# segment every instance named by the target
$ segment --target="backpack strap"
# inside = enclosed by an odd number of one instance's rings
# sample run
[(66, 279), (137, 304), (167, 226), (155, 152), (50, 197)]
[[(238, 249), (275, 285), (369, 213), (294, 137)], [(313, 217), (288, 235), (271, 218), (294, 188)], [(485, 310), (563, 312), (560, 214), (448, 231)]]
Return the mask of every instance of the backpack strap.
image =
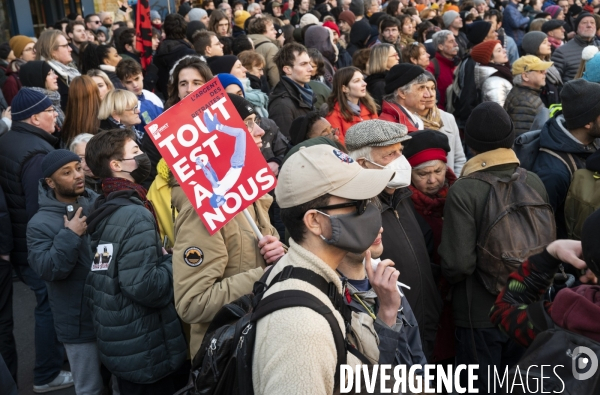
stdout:
[(304, 291), (296, 290), (285, 290), (274, 293), (268, 296), (261, 301), (252, 315), (251, 321), (256, 321), (276, 311), (291, 307), (306, 307), (311, 309), (325, 318), (330, 326), (334, 339), (337, 356), (334, 390), (338, 388), (340, 381), (340, 366), (347, 363), (347, 351), (345, 338), (331, 309), (314, 296)]
[(260, 43), (255, 46), (254, 49), (255, 49), (264, 44), (268, 43), (268, 41), (264, 41)]
[(574, 173), (578, 168), (573, 157), (570, 153), (560, 152), (556, 152), (547, 148), (540, 148), (539, 151), (544, 152), (560, 160), (567, 168), (569, 172), (572, 180)]
[(547, 313), (544, 304), (544, 300), (541, 300), (529, 305), (527, 309), (527, 313), (530, 320), (533, 324), (535, 328), (541, 332), (550, 329), (554, 328), (555, 324), (554, 323)]

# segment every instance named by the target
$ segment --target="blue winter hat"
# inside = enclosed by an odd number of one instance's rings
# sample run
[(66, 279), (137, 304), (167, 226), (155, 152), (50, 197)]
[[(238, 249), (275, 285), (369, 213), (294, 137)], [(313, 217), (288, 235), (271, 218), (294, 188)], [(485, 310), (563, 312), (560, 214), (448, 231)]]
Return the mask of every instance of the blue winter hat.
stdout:
[(64, 149), (59, 149), (50, 152), (46, 155), (42, 161), (41, 165), (44, 179), (52, 176), (52, 174), (67, 164), (73, 162), (82, 162), (79, 156), (72, 152)]
[[(585, 48), (582, 54), (582, 59), (587, 60), (585, 64), (585, 71), (581, 78), (587, 81), (596, 83), (600, 83), (600, 53), (595, 46), (590, 46)], [(589, 56), (592, 52), (595, 52), (588, 61), (585, 55)]]
[(231, 74), (226, 73), (222, 73), (217, 75), (217, 77), (221, 83), (224, 88), (227, 88), (227, 86), (234, 84), (238, 85), (242, 91), (243, 92), (245, 98), (245, 93), (244, 88), (240, 80), (236, 77)]
[(29, 118), (34, 115), (42, 112), (52, 106), (52, 103), (48, 97), (42, 93), (26, 88), (22, 88), (13, 99), (11, 104), (12, 120), (15, 121), (21, 121)]

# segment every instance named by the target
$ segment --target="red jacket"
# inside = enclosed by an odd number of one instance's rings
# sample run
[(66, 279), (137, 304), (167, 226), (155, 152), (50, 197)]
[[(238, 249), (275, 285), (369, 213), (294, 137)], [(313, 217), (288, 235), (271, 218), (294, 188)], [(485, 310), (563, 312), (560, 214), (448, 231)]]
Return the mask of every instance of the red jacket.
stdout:
[(352, 121), (346, 121), (342, 115), (340, 108), (339, 103), (336, 103), (333, 109), (333, 111), (324, 118), (331, 124), (332, 128), (338, 128), (340, 131), (339, 137), (339, 141), (343, 144), (345, 144), (345, 135), (348, 129), (355, 124), (362, 121), (370, 120), (374, 119), (378, 119), (377, 113), (372, 113), (360, 102), (360, 116), (354, 115)]
[(385, 101), (383, 101), (382, 106), (382, 110), (379, 119), (391, 122), (403, 124), (407, 127), (408, 133), (410, 133), (418, 130), (417, 126), (415, 126), (409, 116), (402, 110), (398, 104)]
[[(439, 93), (438, 108), (445, 110), (446, 100), (446, 93), (447, 87), (451, 85), (453, 81), (455, 65), (453, 60), (443, 56), (437, 51), (435, 57), (429, 64), (426, 70), (433, 74), (437, 82), (437, 89)], [(439, 66), (439, 74), (436, 76), (435, 70), (435, 60)]]

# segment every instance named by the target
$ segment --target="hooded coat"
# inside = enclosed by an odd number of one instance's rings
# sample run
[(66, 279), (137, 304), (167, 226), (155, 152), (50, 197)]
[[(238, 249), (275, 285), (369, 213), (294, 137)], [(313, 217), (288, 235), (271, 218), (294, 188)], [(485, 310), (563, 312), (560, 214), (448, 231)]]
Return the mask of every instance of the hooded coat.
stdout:
[[(57, 200), (54, 193), (42, 179), (39, 183), (39, 210), (28, 223), (27, 232), (28, 258), (30, 266), (46, 283), (50, 305), (52, 309), (55, 329), (59, 341), (66, 344), (93, 342), (96, 340), (90, 310), (83, 300), (84, 285), (93, 260), (93, 256), (90, 244), (90, 236), (86, 234), (79, 236), (64, 225), (64, 220), (67, 204)], [(98, 195), (87, 188), (82, 195), (77, 198), (77, 202), (83, 209), (82, 215), (89, 215), (94, 201)]]
[(195, 55), (196, 53), (191, 44), (187, 40), (181, 39), (170, 39), (168, 38), (162, 41), (153, 56), (153, 62), (158, 69), (158, 79), (157, 88), (162, 94), (164, 98), (168, 98), (168, 90), (167, 88), (170, 75), (170, 71), (176, 62), (183, 57), (187, 55)]

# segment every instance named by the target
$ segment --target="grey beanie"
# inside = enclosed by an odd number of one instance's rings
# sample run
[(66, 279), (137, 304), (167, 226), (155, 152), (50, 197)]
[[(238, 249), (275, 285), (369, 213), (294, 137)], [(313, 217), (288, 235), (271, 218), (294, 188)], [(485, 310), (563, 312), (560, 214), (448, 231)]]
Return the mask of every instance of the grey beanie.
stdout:
[(204, 9), (198, 8), (193, 8), (188, 14), (189, 21), (200, 21), (207, 13)]
[(547, 38), (547, 34), (540, 31), (533, 31), (526, 33), (523, 37), (522, 43), (522, 47), (526, 54), (538, 56), (539, 48), (542, 42)]
[(355, 16), (364, 16), (364, 1), (362, 0), (352, 0), (350, 4), (349, 9)]
[(600, 115), (600, 84), (589, 82), (583, 79), (576, 79), (566, 83), (560, 93), (563, 115), (568, 129), (574, 129), (582, 127), (591, 122), (595, 121)]
[(387, 146), (407, 140), (412, 138), (408, 134), (406, 125), (375, 119), (361, 122), (355, 124), (347, 130), (345, 137), (345, 145), (349, 152), (355, 151), (364, 147), (375, 147)]
[(158, 11), (154, 10), (151, 10), (150, 13), (150, 17), (151, 21), (158, 19), (162, 20), (162, 19)]
[(442, 17), (444, 25), (444, 26), (447, 30), (449, 27), (456, 18), (460, 16), (461, 15), (457, 12), (452, 10), (445, 12)]

